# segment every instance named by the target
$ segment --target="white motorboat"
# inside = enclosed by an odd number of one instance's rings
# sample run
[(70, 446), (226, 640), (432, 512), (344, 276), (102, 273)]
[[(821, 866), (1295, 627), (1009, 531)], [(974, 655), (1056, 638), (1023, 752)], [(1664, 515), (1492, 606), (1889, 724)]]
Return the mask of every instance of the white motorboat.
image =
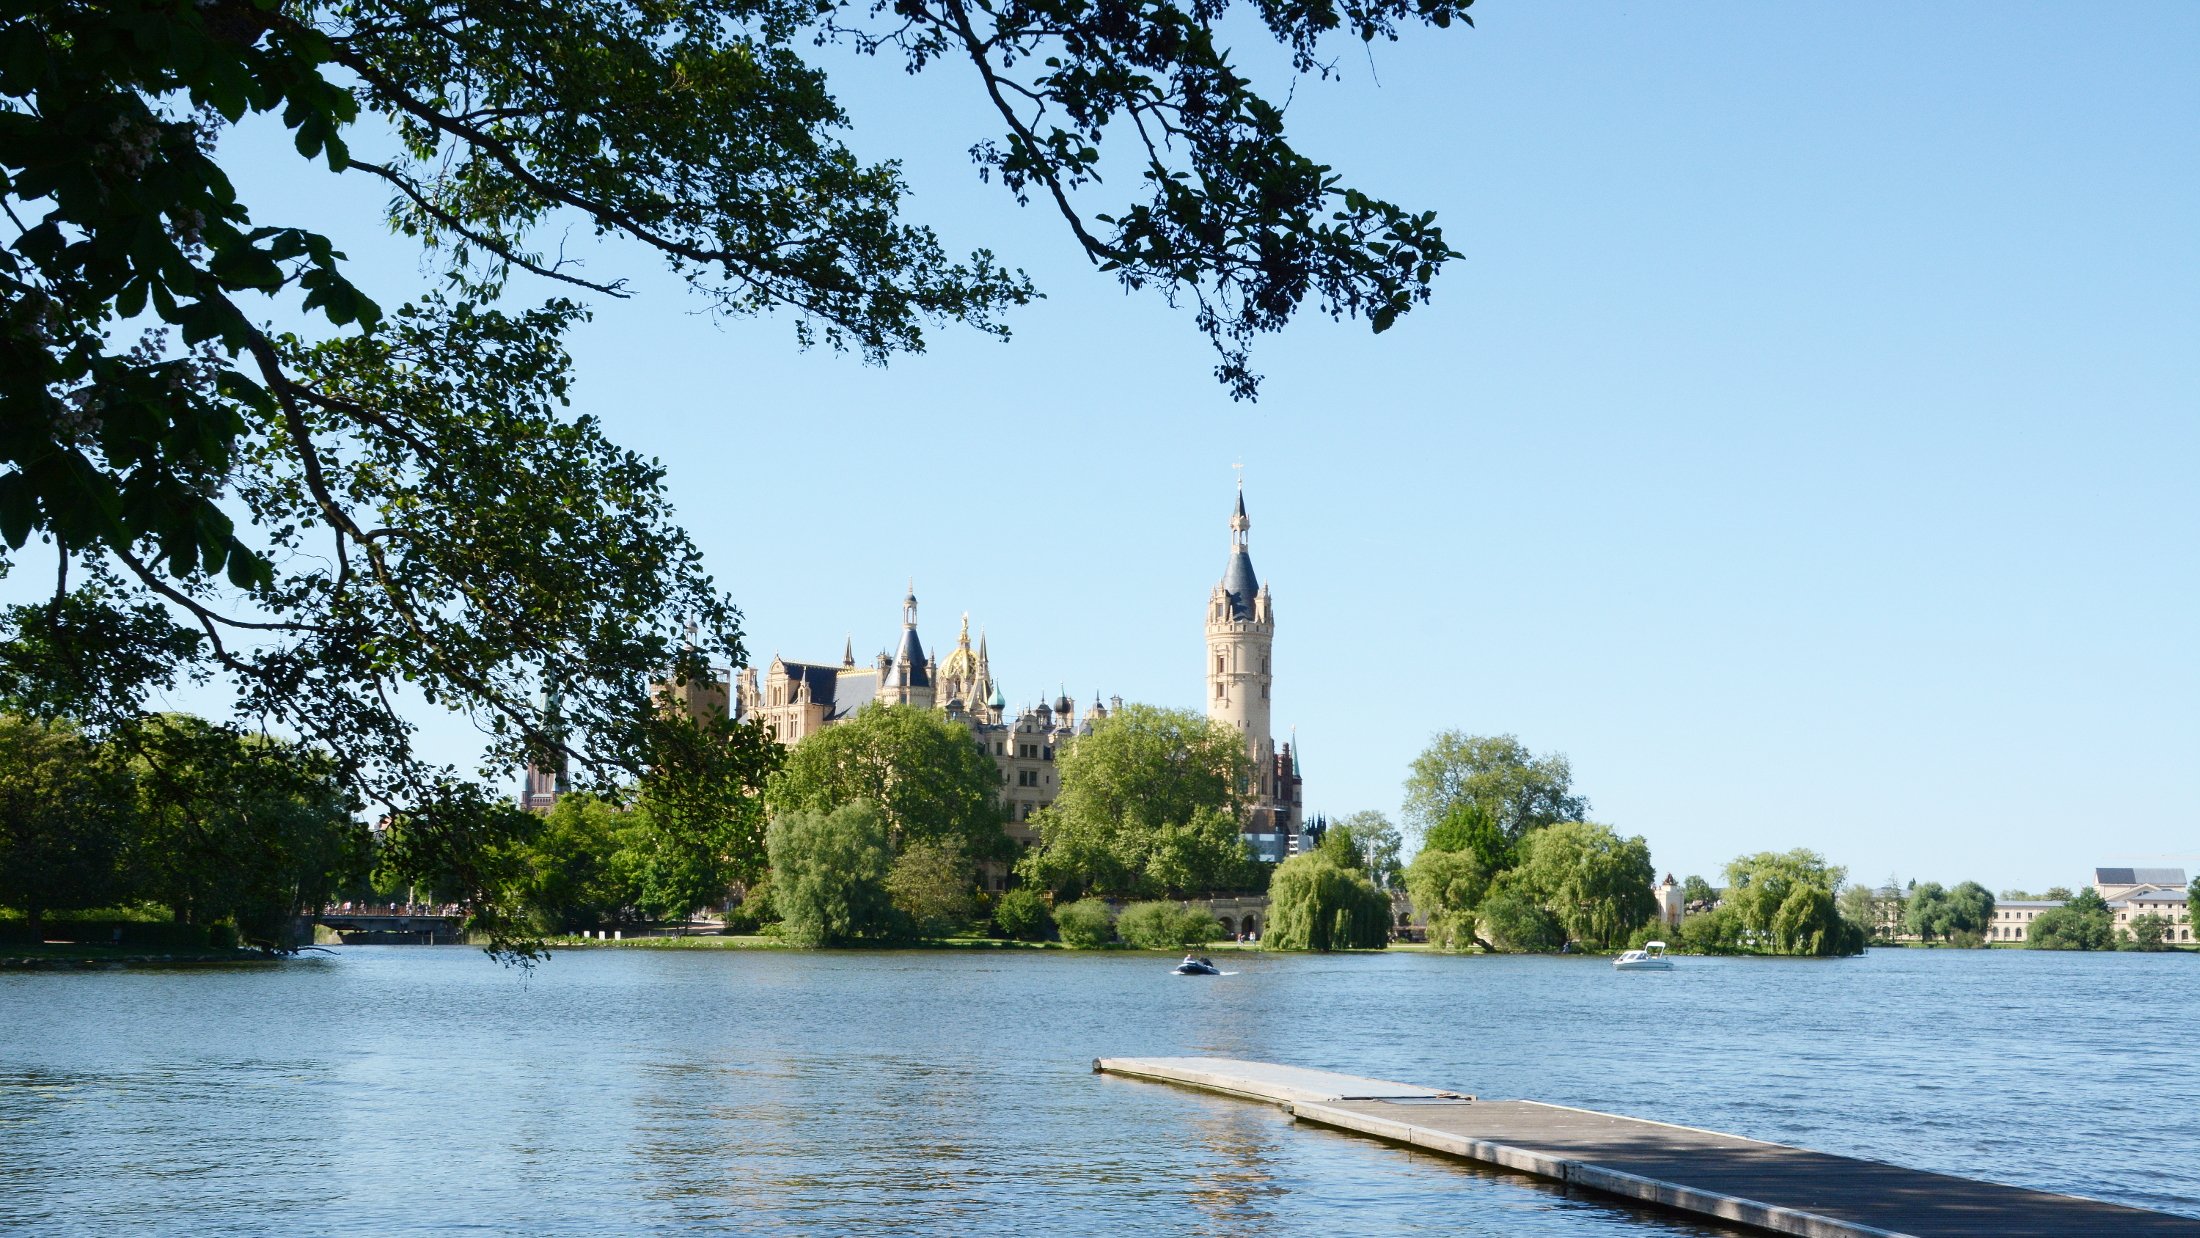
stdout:
[(1650, 941), (1643, 949), (1626, 951), (1614, 960), (1613, 965), (1616, 970), (1667, 970), (1673, 968), (1673, 962), (1665, 955), (1666, 943), (1659, 941)]

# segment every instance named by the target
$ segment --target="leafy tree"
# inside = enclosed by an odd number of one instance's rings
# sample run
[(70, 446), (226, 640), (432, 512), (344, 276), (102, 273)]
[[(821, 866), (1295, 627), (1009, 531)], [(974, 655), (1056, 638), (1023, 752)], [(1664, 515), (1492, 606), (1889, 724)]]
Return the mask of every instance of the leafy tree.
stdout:
[(120, 860), (137, 827), (135, 793), (129, 771), (64, 722), (47, 722), (0, 714), (0, 903), (23, 910), (32, 941), (40, 940), (44, 912), (115, 904), (127, 896)]
[(1747, 952), (1750, 948), (1748, 932), (1734, 908), (1722, 906), (1711, 910), (1684, 917), (1680, 932), (1680, 945), (1687, 951), (1700, 954), (1731, 954)]
[(1836, 907), (1841, 917), (1856, 924), (1866, 932), (1868, 939), (1878, 939), (1884, 935), (1880, 917), (1881, 901), (1875, 889), (1861, 884), (1849, 884), (1842, 888), (1836, 900)]
[(2189, 922), (2195, 925), (2200, 925), (2200, 877), (2195, 877), (2188, 887), (2187, 896), (2187, 908)]
[(799, 808), (775, 815), (767, 831), (767, 847), (773, 875), (772, 906), (780, 914), (785, 939), (800, 946), (827, 946), (899, 936), (903, 923), (893, 905), (886, 885), (892, 864), (884, 816), (868, 802), (857, 802), (826, 811)]
[(1838, 913), (1834, 897), (1824, 886), (1802, 882), (1791, 889), (1772, 918), (1769, 928), (1770, 939), (1779, 953), (1794, 955), (1818, 956), (1851, 955), (1863, 952), (1866, 936), (1862, 927), (1844, 919)]
[(993, 914), (995, 927), (1003, 937), (1013, 940), (1043, 940), (1055, 930), (1054, 917), (1037, 893), (1025, 887), (1017, 887), (1003, 892), (996, 904)]
[[(1472, 736), (1456, 731), (1439, 732), (1411, 765), (1405, 788), (1406, 819), (1426, 837), (1448, 822), (1463, 838), (1444, 833), (1443, 849), (1476, 851), (1494, 872), (1511, 866), (1510, 850), (1531, 831), (1557, 822), (1582, 820), (1590, 810), (1588, 800), (1572, 790), (1570, 762), (1561, 754), (1535, 755), (1514, 736)], [(1453, 815), (1468, 804), (1480, 810), (1479, 814)]]
[(610, 802), (585, 792), (563, 795), (541, 820), (540, 829), (516, 848), (519, 902), (533, 915), (537, 929), (546, 932), (579, 932), (632, 922), (642, 899), (642, 883), (624, 836), (636, 827), (631, 815)]
[(2045, 891), (2041, 897), (2046, 900), (2052, 900), (2069, 901), (2073, 896), (2072, 891), (2065, 887), (2055, 886)]
[(1114, 915), (1106, 903), (1098, 898), (1086, 898), (1055, 908), (1054, 917), (1062, 942), (1074, 948), (1096, 948), (1107, 944), (1115, 938)]
[(2077, 892), (2064, 906), (2043, 912), (2028, 926), (2026, 942), (2029, 949), (2097, 951), (2114, 949), (2116, 944), (2111, 915), (2105, 902), (2096, 890), (2089, 887)]
[(965, 928), (974, 914), (975, 868), (955, 838), (912, 843), (895, 858), (885, 884), (893, 906), (906, 917), (922, 937), (943, 937)]
[(1211, 913), (1175, 903), (1159, 901), (1136, 903), (1126, 906), (1115, 921), (1116, 932), (1127, 943), (1138, 948), (1153, 950), (1190, 948), (1205, 945), (1221, 935), (1221, 926)]
[(1951, 891), (1929, 881), (1919, 886), (1911, 895), (1905, 916), (1907, 930), (1925, 940), (1952, 939), (1960, 935), (1977, 936), (1984, 933), (1991, 923), (1995, 898), (1991, 892), (1977, 882), (1964, 882)]
[(1434, 827), (1428, 830), (1423, 840), (1423, 849), (1472, 855), (1486, 868), (1494, 872), (1510, 869), (1519, 863), (1518, 840), (1507, 836), (1492, 812), (1484, 806), (1470, 801), (1463, 801), (1454, 804)]
[(1031, 818), (1040, 840), (1018, 865), (1025, 880), (1062, 896), (1087, 893), (1123, 897), (1185, 896), (1257, 885), (1259, 871), (1242, 836), (1243, 789), (1251, 783), (1251, 762), (1240, 734), (1190, 711), (1127, 704), (1057, 752), (1061, 791), (1054, 804)]
[(793, 748), (767, 783), (765, 799), (774, 815), (800, 810), (829, 811), (858, 802), (871, 802), (887, 830), (889, 848), (897, 854), (916, 842), (953, 840), (975, 860), (1002, 856), (1009, 845), (1001, 827), (998, 766), (975, 744), (966, 726), (935, 711), (913, 706), (872, 704), (845, 721), (811, 735)]
[(1738, 857), (1725, 866), (1726, 903), (1735, 907), (1744, 924), (1752, 930), (1769, 931), (1774, 915), (1795, 887), (1809, 885), (1832, 891), (1845, 881), (1846, 870), (1829, 864), (1818, 853), (1803, 848), (1782, 853), (1764, 852)]
[(1403, 866), (1401, 858), (1403, 839), (1397, 827), (1381, 812), (1369, 810), (1350, 814), (1338, 820), (1334, 828), (1349, 832), (1360, 853), (1358, 864), (1381, 889), (1390, 890), (1402, 888)]
[(1566, 928), (1531, 891), (1522, 888), (1519, 883), (1507, 877), (1494, 883), (1478, 908), (1480, 934), (1497, 950), (1511, 952), (1547, 952), (1559, 950), (1566, 941)]
[(1700, 904), (1708, 905), (1717, 901), (1719, 891), (1700, 875), (1690, 875), (1683, 880), (1682, 889), (1684, 904)]
[(338, 775), (334, 759), (312, 749), (255, 736), (186, 715), (172, 714), (154, 718), (132, 737), (142, 827), (131, 853), (140, 892), (170, 908), (179, 923), (208, 925), (231, 921), (242, 940), (272, 949), (294, 948), (291, 930), (297, 916), (325, 902), (366, 861), (366, 832), (351, 816), (355, 806)]
[(1514, 872), (1518, 889), (1537, 898), (1557, 919), (1571, 938), (1603, 949), (1624, 943), (1635, 930), (1658, 913), (1652, 885), (1656, 878), (1646, 841), (1640, 836), (1622, 839), (1608, 827), (1588, 822), (1562, 822), (1535, 831), (1523, 841), (1524, 863)]
[(1469, 852), (1424, 848), (1406, 870), (1404, 882), (1411, 902), (1427, 923), (1431, 943), (1446, 949), (1462, 949), (1476, 942), (1477, 909), (1488, 889), (1492, 877), (1479, 858)]
[(2126, 948), (2142, 951), (2159, 951), (2164, 949), (2170, 927), (2170, 919), (2157, 913), (2144, 913), (2131, 918), (2128, 928), (2128, 942)]
[(766, 868), (764, 787), (786, 756), (761, 720), (735, 721), (715, 712), (698, 716), (673, 708), (660, 690), (659, 708), (643, 726), (649, 762), (635, 788), (637, 830), (630, 844), (642, 852), (642, 905), (659, 918), (685, 918), (697, 909), (726, 902), (732, 887), (762, 880)]
[(1269, 923), (1263, 942), (1267, 948), (1281, 950), (1381, 949), (1389, 943), (1391, 900), (1358, 868), (1340, 866), (1319, 851), (1291, 857), (1278, 866), (1269, 885)]
[[(123, 600), (126, 592), (103, 564), (94, 564), (87, 584), (73, 591), (59, 592), (47, 603), (0, 608), (0, 710), (50, 723), (66, 720), (89, 728), (94, 736), (136, 723), (139, 703), (149, 691), (173, 687), (182, 673), (204, 674), (198, 668), (203, 636), (177, 625), (160, 605)], [(6, 560), (0, 557), (0, 576), (5, 576)]]
[(1814, 851), (1799, 849), (1783, 853), (1763, 852), (1736, 858), (1726, 866), (1726, 908), (1731, 908), (1742, 946), (1794, 954), (1854, 954), (1864, 949), (1865, 930), (1841, 917), (1832, 892), (1845, 880), (1845, 870), (1828, 863)]
[[(926, 324), (959, 321), (990, 333), (1035, 291), (985, 251), (951, 259), (929, 229), (903, 221), (898, 167), (856, 158), (824, 75), (803, 53), (819, 42), (899, 55), (908, 70), (964, 70), (999, 134), (972, 147), (980, 175), (1059, 214), (1074, 247), (1123, 285), (1190, 302), (1233, 395), (1255, 391), (1248, 347), (1308, 304), (1385, 329), (1426, 295), (1452, 252), (1432, 219), (1358, 191), (1288, 142), (1282, 113), (1228, 57), (1218, 4), (1030, 9), (917, 0), (896, 7), (747, 0), (460, 8), (431, 0), (351, 0), (318, 6), (214, 0), (198, 4), (49, 5), (25, 11), (0, 33), (0, 199), (17, 230), (0, 254), (0, 535), (18, 549), (35, 533), (83, 569), (111, 561), (128, 591), (99, 603), (120, 617), (157, 598), (176, 608), (252, 719), (267, 717), (338, 754), (351, 787), (413, 823), (405, 855), (482, 897), (502, 878), (475, 827), (491, 797), (420, 754), (398, 702), (403, 695), (471, 711), (491, 732), (502, 770), (549, 741), (605, 778), (645, 768), (646, 677), (677, 661), (699, 672), (710, 651), (683, 651), (682, 619), (693, 618), (711, 647), (739, 662), (739, 626), (663, 503), (662, 471), (556, 410), (567, 389), (563, 334), (585, 311), (565, 299), (515, 311), (497, 307), (516, 278), (573, 295), (626, 296), (624, 280), (548, 253), (575, 224), (670, 265), (719, 313), (791, 312), (800, 342), (822, 339), (875, 360), (923, 347)], [(290, 130), (299, 156), (390, 202), (390, 221), (441, 266), (405, 307), (386, 312), (349, 281), (344, 256), (311, 227), (257, 216), (225, 166), (229, 128), (264, 114)], [(1402, 24), (1465, 22), (1466, 0), (1263, 9), (1297, 76), (1327, 72), (1325, 37), (1394, 38)], [(553, 738), (529, 703), (541, 682), (560, 683), (573, 704), (571, 732)], [(125, 634), (78, 666), (144, 665), (148, 645)], [(1119, 173), (1101, 182), (1109, 135), (1132, 135)], [(314, 324), (298, 337), (261, 325), (279, 310)]]

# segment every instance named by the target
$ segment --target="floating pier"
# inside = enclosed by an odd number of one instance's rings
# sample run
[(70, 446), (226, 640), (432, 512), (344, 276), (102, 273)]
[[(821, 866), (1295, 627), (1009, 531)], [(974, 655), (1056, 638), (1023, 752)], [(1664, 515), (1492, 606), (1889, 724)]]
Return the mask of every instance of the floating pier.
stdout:
[(1720, 1133), (1533, 1101), (1480, 1099), (1468, 1094), (1269, 1063), (1203, 1057), (1098, 1059), (1095, 1071), (1279, 1104), (1300, 1121), (1338, 1128), (1645, 1203), (1777, 1233), (1820, 1238), (2019, 1238), (2101, 1234), (2200, 1238), (2200, 1220), (1736, 1137)]

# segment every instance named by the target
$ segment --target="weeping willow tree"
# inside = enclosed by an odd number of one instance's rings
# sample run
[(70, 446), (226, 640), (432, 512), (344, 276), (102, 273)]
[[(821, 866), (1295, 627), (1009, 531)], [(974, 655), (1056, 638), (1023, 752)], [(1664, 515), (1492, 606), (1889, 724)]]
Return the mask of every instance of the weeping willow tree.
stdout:
[(1288, 950), (1381, 949), (1388, 944), (1391, 901), (1364, 872), (1338, 864), (1322, 853), (1296, 855), (1278, 867), (1270, 884), (1269, 930), (1264, 942), (1271, 949)]

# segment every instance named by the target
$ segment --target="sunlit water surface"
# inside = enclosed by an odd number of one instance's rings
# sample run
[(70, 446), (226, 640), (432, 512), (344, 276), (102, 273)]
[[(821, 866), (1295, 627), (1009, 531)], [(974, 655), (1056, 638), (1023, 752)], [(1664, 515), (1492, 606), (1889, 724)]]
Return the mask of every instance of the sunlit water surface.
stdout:
[(1220, 1053), (1610, 1110), (2200, 1216), (2200, 957), (1892, 950), (1844, 961), (1684, 960), (1669, 974), (1618, 974), (1598, 959), (1230, 955), (1235, 977), (1173, 978), (1157, 955), (571, 950), (530, 972), (502, 968), (467, 948), (357, 947), (327, 957), (239, 970), (0, 975), (0, 1227), (46, 1232), (612, 1232), (762, 1230), (818, 1232), (1639, 1234), (1720, 1232), (1291, 1121), (1273, 1108), (1090, 1074), (1095, 1055)]

